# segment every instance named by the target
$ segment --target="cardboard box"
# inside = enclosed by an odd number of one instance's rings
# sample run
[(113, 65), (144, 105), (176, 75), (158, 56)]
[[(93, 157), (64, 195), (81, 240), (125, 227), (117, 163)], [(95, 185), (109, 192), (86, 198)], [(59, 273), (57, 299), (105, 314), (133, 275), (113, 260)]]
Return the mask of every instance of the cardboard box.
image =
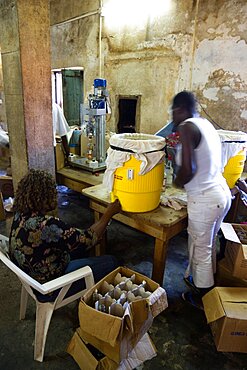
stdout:
[[(79, 304), (80, 334), (84, 340), (89, 342), (107, 356), (117, 363), (123, 359), (128, 357), (128, 355), (151, 326), (154, 318), (168, 306), (166, 293), (164, 289), (160, 287), (157, 283), (147, 277), (128, 268), (119, 267), (99, 282), (86, 293)], [(152, 292), (151, 296), (146, 299), (141, 299), (131, 303), (128, 310), (126, 310), (123, 318), (118, 317), (95, 310), (92, 306), (92, 295), (96, 288), (99, 292), (104, 280), (111, 284), (119, 271), (122, 276), (130, 277), (134, 273), (136, 276), (135, 284), (141, 284), (144, 279), (147, 283), (146, 289)]]
[(65, 164), (65, 157), (63, 147), (61, 142), (56, 142), (55, 152), (56, 166), (56, 170), (60, 170), (60, 169), (64, 168)]
[(247, 280), (245, 279), (241, 279), (233, 276), (232, 273), (230, 266), (226, 259), (224, 258), (217, 263), (217, 266), (215, 280), (215, 285), (221, 287), (247, 287)]
[(143, 336), (134, 348), (129, 354), (127, 358), (127, 359), (122, 360), (117, 370), (130, 370), (135, 369), (144, 362), (148, 360), (150, 360), (157, 355), (157, 350), (147, 332)]
[(74, 359), (77, 363), (81, 369), (88, 370), (101, 370), (105, 369), (110, 370), (115, 370), (118, 368), (118, 364), (115, 363), (104, 355), (99, 352), (91, 345), (82, 340), (79, 335), (77, 331), (76, 331), (73, 336), (68, 346), (67, 351)]
[[(127, 357), (128, 351), (128, 350), (131, 351), (132, 347), (132, 346), (128, 344), (128, 339), (125, 337), (122, 341), (116, 341), (115, 345), (113, 346), (107, 342), (99, 339), (95, 336), (92, 335), (85, 331), (80, 327), (77, 330), (78, 333), (82, 339), (82, 340), (91, 344), (96, 348), (100, 350), (100, 351), (111, 359), (116, 363), (120, 363), (121, 362), (121, 358)], [(122, 355), (122, 351), (123, 352), (122, 348), (126, 349)]]
[(247, 279), (247, 225), (243, 224), (236, 224), (222, 223), (221, 229), (227, 241), (225, 252), (225, 257), (230, 267), (233, 276), (239, 278), (243, 279)]
[(86, 341), (81, 338), (79, 333), (79, 328), (78, 328), (71, 340), (68, 346), (67, 351), (74, 359), (82, 370), (131, 370), (142, 364), (144, 362), (151, 359), (157, 355), (157, 351), (155, 347), (148, 334), (146, 333), (137, 344), (133, 350), (129, 354), (127, 359), (124, 359), (119, 365), (101, 353), (94, 347)]
[(225, 352), (240, 352), (247, 353), (247, 288), (240, 288), (230, 287), (226, 288), (222, 287), (217, 287), (213, 289), (202, 298), (207, 321), (210, 325), (217, 350)]

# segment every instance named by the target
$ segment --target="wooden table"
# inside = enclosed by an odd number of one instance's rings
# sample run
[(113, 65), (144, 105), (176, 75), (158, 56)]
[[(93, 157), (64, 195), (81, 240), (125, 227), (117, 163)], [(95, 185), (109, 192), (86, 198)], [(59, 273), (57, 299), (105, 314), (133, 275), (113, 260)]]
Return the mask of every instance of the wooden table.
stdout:
[[(164, 274), (167, 250), (169, 241), (172, 237), (178, 234), (187, 227), (187, 210), (186, 208), (176, 211), (170, 207), (160, 206), (158, 208), (152, 211), (143, 213), (134, 213), (122, 212), (112, 217), (116, 220), (135, 229), (143, 232), (155, 238), (153, 261), (152, 279), (157, 282), (162, 286)], [(95, 221), (97, 221), (105, 211), (106, 207), (110, 202), (109, 194), (106, 188), (101, 184), (83, 189), (82, 193), (86, 196), (90, 198), (90, 207), (94, 212)], [(186, 194), (182, 191), (171, 187), (167, 189), (164, 195), (167, 196), (182, 196)], [(104, 244), (96, 250), (96, 254), (99, 255), (104, 253)]]
[(58, 184), (67, 186), (69, 188), (73, 190), (81, 193), (82, 189), (89, 187), (94, 185), (101, 184), (103, 180), (103, 176), (104, 172), (99, 172), (97, 175), (91, 172), (86, 170), (69, 167), (65, 167), (61, 169), (56, 171), (56, 176)]

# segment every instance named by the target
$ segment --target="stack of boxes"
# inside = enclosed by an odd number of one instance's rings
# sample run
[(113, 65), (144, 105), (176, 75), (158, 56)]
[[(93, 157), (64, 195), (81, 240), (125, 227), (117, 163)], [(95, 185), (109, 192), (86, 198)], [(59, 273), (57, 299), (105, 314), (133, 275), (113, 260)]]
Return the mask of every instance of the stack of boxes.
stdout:
[[(88, 291), (79, 304), (79, 317), (80, 325), (69, 344), (67, 351), (71, 354), (81, 369), (91, 370), (98, 369), (104, 369), (113, 370), (117, 369), (126, 370), (133, 369), (140, 364), (156, 355), (156, 350), (147, 332), (151, 326), (154, 318), (168, 306), (166, 292), (157, 283), (143, 275), (127, 268), (119, 267), (104, 278)], [(118, 317), (95, 309), (93, 301), (93, 297), (96, 291), (100, 292), (102, 287), (105, 282), (113, 284), (115, 278), (118, 273), (128, 278), (135, 274), (135, 284), (140, 285), (145, 279), (146, 285), (146, 290), (150, 291), (151, 295), (147, 298), (138, 299), (130, 303), (125, 310), (123, 317)]]
[(225, 258), (218, 263), (216, 282), (217, 287), (212, 290), (203, 297), (203, 303), (207, 320), (210, 325), (216, 346), (218, 351), (231, 352), (240, 352), (247, 353), (247, 224), (233, 224), (223, 223), (221, 229), (227, 241), (225, 252)]

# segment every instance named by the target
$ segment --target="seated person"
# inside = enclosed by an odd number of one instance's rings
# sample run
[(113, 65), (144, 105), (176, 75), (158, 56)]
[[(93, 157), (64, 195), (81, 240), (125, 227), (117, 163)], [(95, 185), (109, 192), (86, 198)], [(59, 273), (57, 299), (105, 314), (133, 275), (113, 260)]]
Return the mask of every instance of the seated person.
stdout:
[[(10, 243), (9, 252), (11, 260), (15, 263), (30, 276), (42, 284), (75, 270), (88, 265), (92, 268), (95, 281), (98, 281), (118, 266), (114, 256), (106, 255), (95, 257), (88, 257), (88, 251), (100, 241), (112, 216), (120, 211), (121, 207), (118, 200), (110, 204), (102, 216), (100, 220), (84, 231), (81, 231), (66, 224), (58, 218), (46, 214), (55, 209), (57, 205), (57, 194), (55, 182), (53, 178), (48, 172), (32, 169), (25, 175), (19, 183), (14, 201), (14, 216), (10, 234)], [(45, 296), (37, 292), (34, 292), (40, 301), (53, 301), (59, 292), (56, 290), (56, 294), (52, 293), (50, 297)], [(67, 294), (68, 295), (74, 294), (79, 290), (75, 282), (72, 286)], [(79, 280), (81, 290), (83, 283), (85, 287), (84, 279)]]

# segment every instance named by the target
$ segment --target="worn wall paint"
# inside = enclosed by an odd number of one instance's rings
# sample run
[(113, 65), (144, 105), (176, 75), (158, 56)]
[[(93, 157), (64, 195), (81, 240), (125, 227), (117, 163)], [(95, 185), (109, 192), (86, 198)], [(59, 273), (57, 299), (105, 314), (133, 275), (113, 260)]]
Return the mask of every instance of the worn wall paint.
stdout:
[[(192, 87), (200, 102), (209, 114), (225, 129), (244, 130), (246, 123), (246, 77), (247, 72), (246, 63), (246, 16), (247, 12), (245, 0), (236, 1), (228, 0), (211, 0), (199, 1), (198, 15), (196, 12), (196, 1), (190, 0), (183, 1), (171, 0), (171, 6), (169, 12), (160, 16), (153, 20), (147, 19), (142, 25), (129, 27), (110, 29), (105, 18), (103, 23), (102, 54), (104, 67), (101, 76), (107, 79), (112, 105), (112, 114), (108, 121), (109, 129), (114, 130), (117, 124), (118, 95), (125, 94), (130, 95), (141, 94), (140, 131), (150, 133), (154, 132), (169, 119), (167, 111), (173, 95), (179, 91)], [(98, 76), (98, 15), (74, 21), (70, 25), (52, 26), (52, 67), (57, 67), (77, 65), (83, 66), (85, 71), (85, 96), (91, 90), (93, 79)], [(70, 6), (67, 14), (64, 2), (51, 0), (51, 18), (53, 24), (65, 19), (69, 15), (74, 17), (96, 9), (99, 5), (99, 1), (85, 1), (80, 7), (77, 1), (70, 1)], [(193, 34), (196, 25), (195, 44), (195, 53), (193, 58), (192, 48)], [(102, 4), (107, 4), (110, 0), (104, 0)]]
[(50, 0), (50, 19), (51, 25), (53, 25), (64, 21), (78, 16), (95, 10), (98, 9), (99, 5), (99, 1), (97, 0), (82, 0), (84, 1), (73, 0), (67, 1), (69, 0)]
[(193, 66), (193, 87), (206, 110), (214, 119), (217, 123), (225, 129), (241, 130), (246, 131), (247, 124), (246, 117), (247, 89), (247, 47), (246, 43), (247, 39), (247, 5), (246, 1), (225, 1), (221, 0), (216, 2), (211, 1), (201, 2), (199, 10), (198, 21), (199, 26), (198, 28), (195, 58)]
[[(165, 102), (169, 101), (174, 91), (174, 87), (175, 77), (178, 71), (179, 63), (179, 59), (174, 56), (168, 56), (159, 54), (157, 52), (126, 54), (120, 58), (108, 60), (105, 66), (105, 74), (110, 82), (109, 89), (113, 113), (109, 121), (110, 131), (115, 131), (118, 122), (117, 118), (118, 102), (119, 95), (136, 96), (140, 96), (141, 100), (140, 125), (140, 131), (146, 133), (155, 133), (160, 127), (164, 125), (164, 119), (168, 114), (168, 107)], [(150, 68), (150, 59), (152, 62), (152, 68)], [(117, 78), (120, 74), (123, 78)]]
[(52, 47), (51, 51), (52, 55), (52, 68), (81, 67), (85, 69), (84, 78), (85, 76), (85, 84), (84, 86), (85, 90), (84, 97), (90, 92), (92, 92), (93, 80), (98, 77), (99, 62), (98, 57), (98, 35), (99, 15), (93, 15), (73, 22), (51, 27), (51, 41)]

